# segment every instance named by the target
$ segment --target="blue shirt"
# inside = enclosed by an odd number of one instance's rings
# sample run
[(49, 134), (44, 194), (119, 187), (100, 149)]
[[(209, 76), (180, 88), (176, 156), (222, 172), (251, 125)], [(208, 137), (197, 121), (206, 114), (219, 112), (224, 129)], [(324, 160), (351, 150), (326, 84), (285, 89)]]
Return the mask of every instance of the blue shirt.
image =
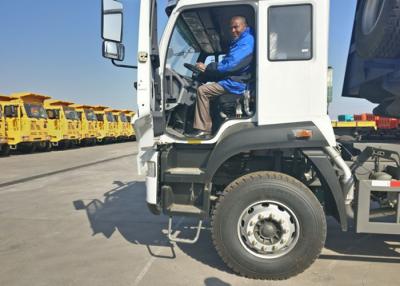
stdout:
[(255, 43), (253, 31), (250, 27), (247, 27), (239, 37), (231, 42), (228, 52), (221, 62), (209, 64), (207, 70), (227, 77), (217, 82), (228, 92), (235, 94), (243, 94), (247, 87), (246, 81), (250, 79), (252, 67), (254, 44)]

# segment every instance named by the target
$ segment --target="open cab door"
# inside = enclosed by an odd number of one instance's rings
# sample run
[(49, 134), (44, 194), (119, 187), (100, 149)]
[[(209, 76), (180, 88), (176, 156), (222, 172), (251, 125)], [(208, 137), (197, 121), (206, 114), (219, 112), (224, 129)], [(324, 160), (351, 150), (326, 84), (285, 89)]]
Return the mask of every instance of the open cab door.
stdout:
[(115, 0), (103, 0), (102, 28), (103, 48), (103, 56), (112, 60), (114, 65), (122, 67), (126, 67), (137, 68), (137, 95), (138, 117), (134, 124), (135, 128), (136, 137), (139, 144), (138, 163), (138, 167), (139, 174), (145, 173), (147, 169), (146, 162), (154, 157), (154, 137), (162, 134), (165, 129), (165, 123), (160, 88), (160, 78), (158, 74), (158, 70), (160, 63), (158, 49), (157, 22), (157, 0), (144, 0), (140, 2), (140, 17), (139, 22), (137, 67), (121, 65), (114, 62), (124, 60), (124, 47), (122, 43), (123, 7), (122, 3)]
[(158, 69), (160, 65), (158, 44), (157, 25), (157, 0), (143, 0), (140, 5), (140, 14), (138, 40), (138, 53), (137, 92), (138, 118), (134, 124), (136, 136), (139, 143), (139, 147), (137, 159), (138, 161), (138, 170), (141, 175), (147, 170), (146, 162), (150, 160), (154, 157), (154, 137), (162, 134), (165, 129), (165, 121), (162, 110), (161, 87), (160, 79)]

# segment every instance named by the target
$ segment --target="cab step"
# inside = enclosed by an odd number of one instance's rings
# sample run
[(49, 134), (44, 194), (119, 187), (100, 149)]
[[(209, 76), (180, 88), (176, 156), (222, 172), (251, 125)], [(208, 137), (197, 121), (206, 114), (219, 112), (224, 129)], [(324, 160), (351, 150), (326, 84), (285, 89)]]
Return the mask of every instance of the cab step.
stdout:
[(171, 169), (167, 169), (164, 173), (164, 181), (167, 182), (188, 183), (202, 183), (204, 180), (205, 172), (203, 169), (197, 168), (169, 168)]
[(197, 217), (202, 216), (203, 212), (204, 211), (200, 208), (196, 206), (192, 205), (177, 204), (173, 203), (167, 208), (167, 212), (171, 215), (175, 215), (177, 216), (181, 215), (188, 216), (195, 216)]

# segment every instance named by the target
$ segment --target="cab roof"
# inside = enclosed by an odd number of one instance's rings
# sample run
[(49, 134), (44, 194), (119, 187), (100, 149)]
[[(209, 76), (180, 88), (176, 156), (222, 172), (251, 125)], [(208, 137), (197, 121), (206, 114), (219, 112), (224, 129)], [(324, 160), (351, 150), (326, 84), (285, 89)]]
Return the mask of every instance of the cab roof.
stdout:
[(134, 116), (135, 112), (131, 110), (122, 110), (123, 113), (128, 114), (126, 115), (133, 114)]
[(11, 101), (16, 99), (13, 98), (8, 96), (2, 95), (0, 95), (0, 101)]
[(23, 92), (19, 93), (14, 93), (9, 96), (15, 99), (19, 99), (23, 100), (30, 99), (35, 99), (43, 102), (43, 101), (52, 98), (49, 96), (40, 94), (31, 92)]
[(72, 104), (71, 107), (82, 109), (94, 109), (94, 106), (87, 105), (81, 104)]
[(105, 110), (109, 109), (109, 107), (98, 105), (96, 106), (94, 106), (93, 109), (95, 111), (107, 111)]
[(74, 104), (75, 103), (60, 100), (54, 99), (49, 99), (51, 100), (47, 100), (46, 99), (45, 104), (55, 106), (69, 106)]

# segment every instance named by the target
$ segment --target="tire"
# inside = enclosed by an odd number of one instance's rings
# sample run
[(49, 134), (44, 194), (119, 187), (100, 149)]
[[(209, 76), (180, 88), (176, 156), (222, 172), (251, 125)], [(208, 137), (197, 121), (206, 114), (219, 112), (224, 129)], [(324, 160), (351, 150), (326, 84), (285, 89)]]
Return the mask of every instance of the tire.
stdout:
[[(227, 186), (217, 203), (212, 213), (212, 237), (215, 248), (222, 259), (232, 270), (240, 275), (256, 279), (268, 279), (273, 280), (286, 279), (302, 272), (312, 264), (319, 255), (325, 243), (327, 227), (325, 215), (320, 203), (311, 191), (299, 181), (292, 177), (281, 173), (264, 171), (249, 174), (239, 178)], [(269, 253), (262, 253), (251, 248), (247, 243), (254, 243), (250, 237), (244, 240), (245, 235), (242, 230), (252, 226), (252, 220), (258, 220), (254, 227), (254, 231), (260, 221), (260, 217), (264, 217), (264, 222), (275, 225), (277, 230), (281, 229), (280, 238), (273, 243), (259, 244), (273, 250)], [(260, 231), (248, 232), (255, 238)], [(250, 215), (251, 219), (246, 223), (245, 221)], [(269, 209), (274, 211), (268, 215)], [(274, 251), (274, 247), (279, 249)]]
[(1, 150), (0, 153), (0, 157), (6, 157), (10, 155), (10, 146), (7, 144), (5, 144), (1, 146), (0, 149)]
[(37, 144), (33, 143), (28, 143), (26, 144), (20, 144), (17, 148), (21, 153), (28, 154), (35, 152), (37, 148)]
[(47, 152), (51, 151), (52, 147), (52, 145), (50, 141), (45, 141), (37, 143), (37, 147), (36, 147), (39, 152)]
[(364, 0), (361, 3), (356, 15), (355, 34), (356, 49), (359, 56), (366, 59), (375, 58), (397, 58), (400, 54), (400, 0)]

